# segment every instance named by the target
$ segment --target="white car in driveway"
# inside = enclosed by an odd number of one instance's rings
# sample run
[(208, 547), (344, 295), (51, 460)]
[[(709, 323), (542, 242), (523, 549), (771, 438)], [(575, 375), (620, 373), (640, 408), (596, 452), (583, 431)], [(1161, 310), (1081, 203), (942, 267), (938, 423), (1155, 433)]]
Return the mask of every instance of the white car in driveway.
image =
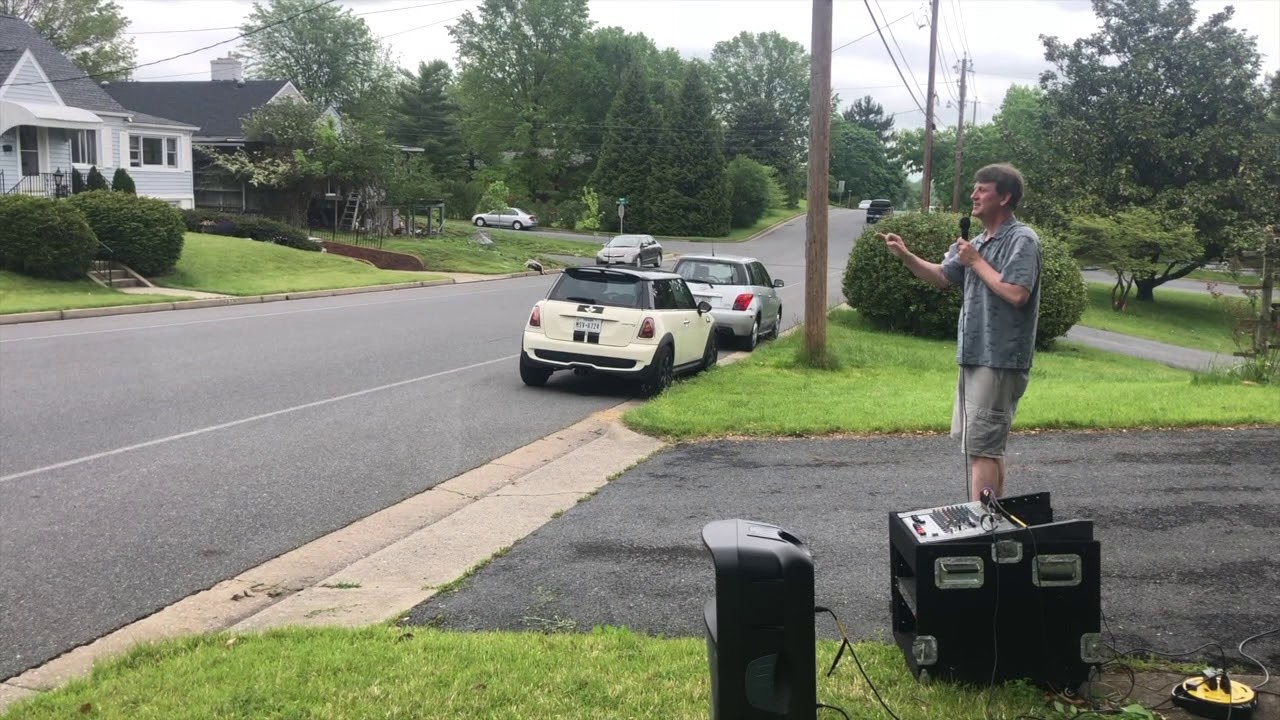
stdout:
[(525, 323), (519, 362), (520, 377), (526, 385), (543, 386), (555, 371), (571, 370), (578, 374), (597, 373), (639, 381), (643, 396), (655, 395), (670, 385), (676, 375), (713, 367), (718, 357), (714, 318), (709, 304), (697, 302), (683, 278), (673, 273), (585, 266), (568, 268), (561, 273), (545, 298), (534, 305)]
[(478, 213), (472, 217), (472, 223), (479, 227), (491, 226), (510, 227), (516, 231), (536, 227), (537, 223), (536, 216), (514, 207), (496, 208), (486, 213)]

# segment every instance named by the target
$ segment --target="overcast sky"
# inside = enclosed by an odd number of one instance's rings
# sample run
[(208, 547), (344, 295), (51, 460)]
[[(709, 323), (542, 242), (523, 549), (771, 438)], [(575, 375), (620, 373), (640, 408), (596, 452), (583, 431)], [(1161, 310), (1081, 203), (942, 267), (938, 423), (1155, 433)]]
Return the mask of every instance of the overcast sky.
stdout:
[[(1098, 25), (1088, 0), (940, 0), (939, 47), (937, 78), (938, 114), (945, 124), (954, 125), (958, 94), (958, 56), (967, 52), (974, 61), (965, 119), (972, 119), (976, 97), (978, 122), (989, 120), (1010, 84), (1035, 84), (1039, 72), (1047, 68), (1039, 35), (1047, 33), (1068, 41), (1092, 33)], [(802, 0), (590, 0), (591, 18), (599, 26), (617, 26), (649, 36), (661, 48), (673, 47), (686, 57), (708, 58), (714, 45), (743, 31), (756, 32), (775, 30), (809, 48), (811, 36), (811, 1)], [(863, 0), (834, 0), (832, 85), (846, 107), (855, 98), (870, 94), (896, 117), (898, 127), (922, 127), (924, 117), (893, 67)], [(138, 63), (148, 63), (235, 37), (236, 29), (207, 29), (239, 26), (253, 6), (250, 0), (117, 0), (130, 20), (139, 51)], [(479, 6), (479, 0), (344, 0), (392, 48), (402, 66), (414, 69), (420, 60), (445, 59), (456, 66), (456, 52), (448, 32), (456, 17)], [(885, 37), (921, 106), (925, 102), (929, 46), (928, 3), (921, 0), (869, 0), (882, 26), (890, 25)], [(1280, 0), (1197, 0), (1200, 21), (1230, 3), (1237, 9), (1233, 24), (1256, 36), (1266, 72), (1280, 70)], [(137, 79), (208, 80), (209, 61), (236, 48), (233, 42), (138, 70)]]

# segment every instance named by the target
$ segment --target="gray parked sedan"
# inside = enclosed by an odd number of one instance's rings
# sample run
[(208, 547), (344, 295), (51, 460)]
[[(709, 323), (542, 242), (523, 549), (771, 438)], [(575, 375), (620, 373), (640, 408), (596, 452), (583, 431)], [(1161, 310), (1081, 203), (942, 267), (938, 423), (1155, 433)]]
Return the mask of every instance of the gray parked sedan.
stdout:
[(515, 230), (519, 230), (536, 227), (537, 223), (536, 216), (514, 207), (496, 208), (488, 212), (476, 214), (472, 218), (473, 224), (480, 227), (489, 226), (509, 226)]
[(596, 255), (596, 265), (612, 265), (616, 264), (631, 265), (638, 268), (650, 264), (654, 267), (662, 267), (663, 248), (652, 236), (641, 234), (624, 234), (612, 238)]
[(755, 258), (729, 255), (684, 255), (677, 262), (673, 271), (685, 278), (697, 301), (706, 301), (711, 305), (718, 332), (741, 339), (748, 349), (754, 349), (761, 336), (777, 338), (782, 318), (782, 303), (776, 289), (784, 286), (783, 280), (773, 280), (762, 263)]

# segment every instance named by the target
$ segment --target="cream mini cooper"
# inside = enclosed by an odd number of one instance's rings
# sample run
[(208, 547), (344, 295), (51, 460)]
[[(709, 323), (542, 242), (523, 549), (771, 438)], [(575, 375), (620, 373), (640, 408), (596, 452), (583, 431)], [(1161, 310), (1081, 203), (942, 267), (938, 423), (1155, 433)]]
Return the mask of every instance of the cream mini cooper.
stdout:
[(573, 370), (576, 374), (599, 373), (639, 381), (643, 395), (654, 395), (668, 387), (677, 374), (702, 370), (715, 365), (718, 355), (714, 319), (706, 302), (698, 303), (682, 277), (668, 272), (585, 266), (568, 268), (559, 276), (545, 298), (534, 305), (526, 321), (519, 363), (521, 380), (528, 385), (541, 387), (555, 370)]

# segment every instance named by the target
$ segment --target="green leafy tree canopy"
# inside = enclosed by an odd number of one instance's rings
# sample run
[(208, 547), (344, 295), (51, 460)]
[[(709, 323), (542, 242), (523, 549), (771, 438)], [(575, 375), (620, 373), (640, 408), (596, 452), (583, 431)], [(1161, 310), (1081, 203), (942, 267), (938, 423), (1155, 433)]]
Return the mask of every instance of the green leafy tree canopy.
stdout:
[(128, 78), (128, 69), (135, 63), (136, 55), (133, 39), (123, 34), (130, 23), (118, 4), (110, 0), (0, 0), (0, 13), (15, 16), (31, 24), (38, 33), (49, 41), (85, 73), (104, 80), (124, 80)]

